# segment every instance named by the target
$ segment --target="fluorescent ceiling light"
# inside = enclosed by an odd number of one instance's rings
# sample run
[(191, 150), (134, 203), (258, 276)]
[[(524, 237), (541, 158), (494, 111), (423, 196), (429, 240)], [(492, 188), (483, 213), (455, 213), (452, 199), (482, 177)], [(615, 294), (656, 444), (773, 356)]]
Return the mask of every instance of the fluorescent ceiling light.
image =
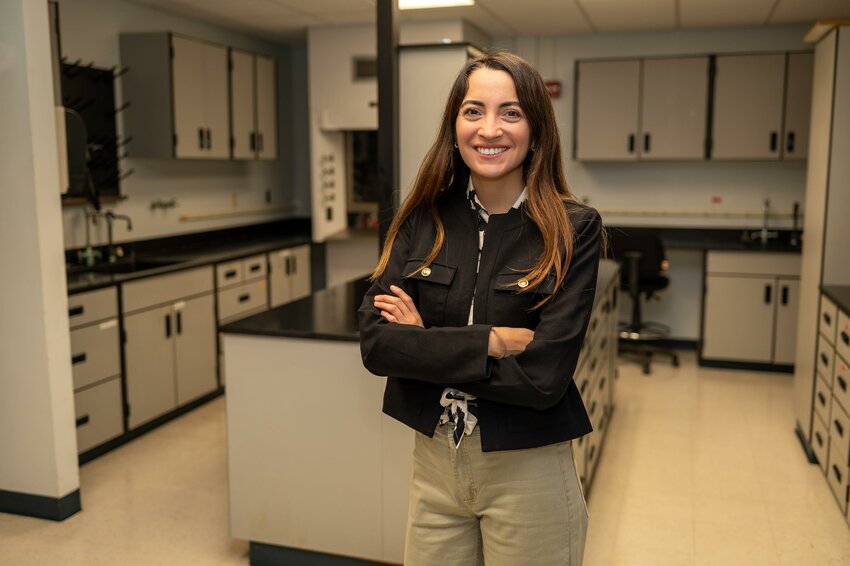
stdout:
[(467, 6), (474, 5), (474, 0), (398, 0), (399, 10), (414, 9), (439, 8), (448, 7)]

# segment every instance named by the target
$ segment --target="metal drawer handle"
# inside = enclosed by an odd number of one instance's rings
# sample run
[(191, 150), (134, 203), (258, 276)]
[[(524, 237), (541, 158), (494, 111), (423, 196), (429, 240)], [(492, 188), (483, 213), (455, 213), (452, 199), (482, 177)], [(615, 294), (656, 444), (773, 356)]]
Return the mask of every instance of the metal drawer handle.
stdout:
[(838, 481), (840, 484), (842, 481), (842, 477), (841, 473), (839, 469), (836, 465), (832, 465), (832, 470)]
[(826, 366), (830, 365), (828, 364), (829, 360), (827, 355), (823, 353), (820, 354), (820, 355), (822, 363)]
[(819, 446), (823, 447), (824, 445), (824, 441), (820, 433), (821, 432), (815, 432), (815, 436)]
[(78, 428), (84, 425), (89, 423), (90, 419), (90, 417), (88, 414), (76, 419), (76, 427)]
[(235, 270), (229, 270), (225, 272), (225, 278), (229, 278), (228, 279), (236, 276), (237, 275), (237, 271)]
[(594, 445), (590, 447), (590, 450), (588, 454), (588, 458), (591, 462), (593, 460), (595, 455), (596, 449), (596, 445)]
[(253, 272), (251, 273), (259, 271), (261, 269), (261, 265), (259, 264), (255, 264), (250, 267), (250, 271)]
[(834, 419), (834, 424), (836, 429), (839, 434), (839, 435), (843, 437), (844, 433), (844, 429), (840, 422), (839, 421)]
[(827, 325), (831, 325), (832, 324), (832, 320), (831, 316), (827, 313), (823, 313), (823, 318)]
[(86, 353), (83, 353), (72, 356), (72, 365), (74, 365), (85, 362), (87, 358), (87, 354)]
[(69, 308), (69, 317), (72, 317), (82, 315), (84, 312), (84, 306), (75, 306), (77, 307), (73, 307)]
[(598, 390), (603, 390), (605, 386), (606, 380), (605, 376), (600, 379)]
[(590, 410), (590, 414), (593, 415), (595, 413), (597, 405), (597, 402), (594, 400), (591, 404)]
[(842, 330), (840, 334), (842, 340), (846, 345), (850, 346), (850, 333), (849, 335), (847, 331)]
[(845, 379), (841, 376), (839, 375), (837, 378), (838, 383), (841, 389), (845, 392), (847, 391), (847, 383)]
[(249, 300), (250, 300), (250, 294), (246, 294), (239, 296), (239, 298), (238, 299), (240, 303), (243, 303)]
[(823, 393), (822, 392), (818, 392), (818, 398), (822, 406), (823, 404), (824, 408), (826, 404), (826, 399)]

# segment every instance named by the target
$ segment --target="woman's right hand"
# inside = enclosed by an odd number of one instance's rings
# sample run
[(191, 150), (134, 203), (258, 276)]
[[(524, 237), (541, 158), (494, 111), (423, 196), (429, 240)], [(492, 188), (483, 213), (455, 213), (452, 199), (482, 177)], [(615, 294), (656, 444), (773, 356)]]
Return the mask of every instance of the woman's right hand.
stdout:
[(488, 355), (495, 358), (502, 358), (517, 355), (523, 352), (534, 337), (534, 331), (525, 328), (507, 327), (492, 327), (489, 338), (488, 351)]

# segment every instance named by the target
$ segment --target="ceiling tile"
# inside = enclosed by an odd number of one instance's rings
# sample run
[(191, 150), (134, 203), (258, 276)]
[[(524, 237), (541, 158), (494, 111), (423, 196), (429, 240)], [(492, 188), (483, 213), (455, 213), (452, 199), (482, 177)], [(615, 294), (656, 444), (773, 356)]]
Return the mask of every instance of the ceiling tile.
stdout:
[(813, 23), (817, 20), (824, 19), (850, 18), (850, 0), (781, 0), (770, 19), (769, 23), (774, 24), (808, 23)]
[(578, 33), (588, 33), (593, 30), (579, 8), (574, 1), (570, 0), (555, 2), (548, 0), (525, 0), (521, 2), (514, 0), (476, 0), (483, 10), (490, 12), (513, 30), (512, 35), (556, 35)]
[(732, 27), (764, 25), (774, 5), (776, 0), (679, 0), (680, 20), (681, 27), (694, 28), (723, 27)]
[(675, 0), (642, 0), (638, 2), (626, 0), (576, 0), (587, 14), (595, 30), (600, 33), (645, 30), (657, 30), (672, 29), (676, 27)]

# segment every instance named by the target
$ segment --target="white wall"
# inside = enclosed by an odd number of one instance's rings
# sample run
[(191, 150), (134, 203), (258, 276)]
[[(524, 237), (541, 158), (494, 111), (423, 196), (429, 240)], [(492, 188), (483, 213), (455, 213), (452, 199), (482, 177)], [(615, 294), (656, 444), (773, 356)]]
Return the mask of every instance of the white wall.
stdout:
[[(304, 167), (306, 160), (302, 146), (307, 137), (300, 140), (294, 134), (306, 126), (297, 124), (306, 111), (305, 56), (299, 49), (294, 50), (124, 0), (59, 0), (62, 49), (68, 60), (94, 61), (96, 67), (107, 68), (120, 65), (118, 34), (127, 32), (172, 31), (275, 57), (278, 63), (279, 115), (279, 160), (272, 162), (231, 162), (181, 161), (133, 158), (132, 142), (126, 147), (131, 157), (121, 162), (121, 170), (135, 169), (135, 173), (122, 182), (122, 191), (128, 200), (107, 207), (132, 216), (134, 230), (128, 233), (123, 223), (116, 223), (115, 241), (136, 240), (254, 223), (267, 219), (294, 216), (306, 217), (310, 215), (309, 188), (305, 185), (306, 177), (295, 174), (296, 168)], [(85, 237), (82, 208), (66, 208), (63, 214), (65, 248), (84, 246)], [(181, 222), (179, 216), (211, 212), (241, 211), (295, 205), (291, 210), (236, 216), (223, 219)], [(177, 199), (178, 207), (167, 211), (150, 209), (150, 203), (157, 199), (169, 200)], [(105, 237), (105, 226), (102, 221), (99, 230), (92, 232), (100, 243)], [(116, 106), (123, 103), (120, 80), (116, 84)], [(133, 134), (123, 131), (122, 117), (118, 114), (118, 136)], [(265, 203), (265, 190), (272, 192), (271, 206)], [(293, 110), (293, 105), (300, 105), (302, 111)]]
[[(561, 37), (527, 37), (501, 41), (499, 45), (510, 49), (529, 60), (545, 78), (562, 82), (562, 97), (553, 100), (562, 138), (567, 179), (574, 193), (602, 212), (615, 210), (646, 211), (642, 216), (604, 214), (607, 224), (757, 227), (763, 199), (770, 198), (772, 211), (790, 213), (795, 201), (803, 202), (806, 172), (805, 163), (724, 162), (660, 163), (590, 163), (573, 161), (572, 156), (574, 65), (577, 59), (795, 50), (813, 49), (802, 41), (805, 27), (707, 30)], [(694, 218), (678, 212), (708, 211), (722, 213), (752, 212), (756, 217), (751, 219)], [(772, 226), (790, 226), (790, 219), (776, 219)], [(714, 196), (722, 198), (722, 204), (711, 203)]]
[(0, 5), (0, 123), (0, 184), (3, 188), (3, 205), (0, 209), (0, 274), (0, 442), (0, 490), (61, 498), (79, 487), (66, 292), (62, 243), (57, 142), (53, 108), (53, 80), (51, 70), (47, 3), (29, 0), (4, 0)]

